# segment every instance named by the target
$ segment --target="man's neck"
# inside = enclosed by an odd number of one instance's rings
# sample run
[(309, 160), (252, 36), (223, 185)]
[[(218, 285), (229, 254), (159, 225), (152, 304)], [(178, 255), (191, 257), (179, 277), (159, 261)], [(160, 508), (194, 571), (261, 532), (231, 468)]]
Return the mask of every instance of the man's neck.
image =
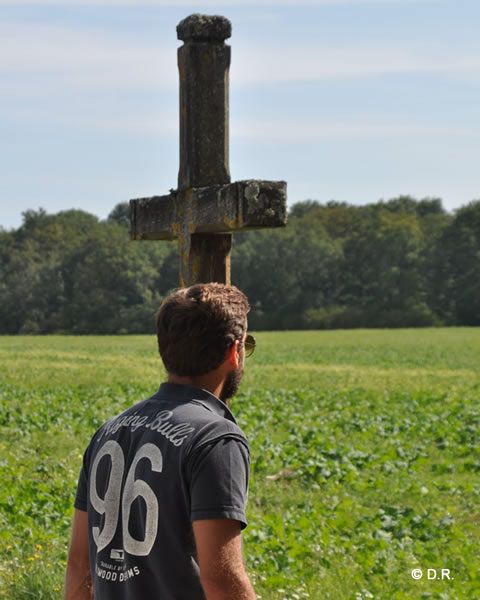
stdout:
[(168, 374), (167, 382), (184, 385), (189, 385), (207, 390), (218, 398), (220, 397), (224, 381), (216, 377), (209, 373), (210, 374), (199, 376), (179, 376), (172, 374)]

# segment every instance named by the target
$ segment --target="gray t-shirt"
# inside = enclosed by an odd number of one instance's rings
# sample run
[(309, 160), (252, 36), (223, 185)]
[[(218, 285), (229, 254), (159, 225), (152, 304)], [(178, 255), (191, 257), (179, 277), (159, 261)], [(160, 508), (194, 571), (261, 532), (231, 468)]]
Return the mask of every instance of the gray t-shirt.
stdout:
[(102, 426), (95, 434), (85, 452), (74, 507), (88, 512), (89, 555), (96, 600), (131, 600), (160, 598), (164, 600), (201, 600), (205, 598), (201, 585), (191, 521), (223, 518), (239, 520), (242, 530), (246, 525), (245, 509), (248, 491), (249, 451), (247, 440), (227, 406), (210, 392), (188, 385), (164, 383), (152, 397), (135, 405)]

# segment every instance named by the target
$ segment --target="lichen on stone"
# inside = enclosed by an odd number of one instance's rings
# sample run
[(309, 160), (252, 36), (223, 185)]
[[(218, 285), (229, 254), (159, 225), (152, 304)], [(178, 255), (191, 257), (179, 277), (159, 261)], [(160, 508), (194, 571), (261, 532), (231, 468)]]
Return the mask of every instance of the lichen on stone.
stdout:
[(178, 23), (177, 28), (177, 38), (183, 41), (222, 41), (230, 37), (232, 29), (231, 22), (225, 17), (217, 15), (207, 15), (195, 13), (187, 17)]

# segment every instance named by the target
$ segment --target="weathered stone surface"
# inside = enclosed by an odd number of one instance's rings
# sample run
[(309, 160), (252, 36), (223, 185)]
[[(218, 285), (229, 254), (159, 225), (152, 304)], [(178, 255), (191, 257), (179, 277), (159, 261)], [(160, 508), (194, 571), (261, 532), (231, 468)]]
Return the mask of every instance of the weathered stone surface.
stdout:
[(181, 245), (180, 260), (180, 285), (184, 286), (188, 286), (194, 283), (204, 283), (212, 281), (223, 283), (230, 283), (231, 267), (230, 255), (232, 244), (232, 234), (192, 234), (189, 239), (190, 243), (189, 247), (182, 251)]
[(133, 239), (166, 240), (178, 239), (196, 233), (228, 233), (240, 230), (247, 230), (265, 227), (281, 227), (286, 225), (287, 219), (286, 194), (286, 181), (246, 180), (224, 185), (215, 185), (172, 192), (168, 195), (131, 200), (131, 233)]
[(265, 227), (276, 227), (286, 225), (287, 219), (286, 192), (286, 182), (248, 180), (237, 182), (239, 189), (239, 193), (243, 194), (243, 198), (242, 205), (245, 211), (243, 219), (244, 223), (255, 223), (254, 228)]
[(232, 27), (230, 22), (226, 17), (215, 15), (206, 15), (197, 13), (189, 16), (182, 20), (177, 26), (177, 38), (183, 41), (223, 41), (231, 36)]
[(178, 63), (180, 83), (180, 162), (178, 178), (178, 188), (198, 187), (230, 182), (229, 163), (229, 148), (228, 75), (230, 63), (230, 46), (208, 42), (193, 44), (185, 44), (178, 49)]

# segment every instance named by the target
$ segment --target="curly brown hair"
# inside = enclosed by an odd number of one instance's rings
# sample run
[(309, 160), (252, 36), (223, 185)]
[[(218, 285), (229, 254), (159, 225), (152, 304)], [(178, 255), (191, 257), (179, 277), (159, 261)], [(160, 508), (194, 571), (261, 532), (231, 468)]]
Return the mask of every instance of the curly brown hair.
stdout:
[(226, 352), (235, 340), (242, 340), (247, 328), (247, 314), (250, 308), (248, 300), (244, 293), (235, 286), (217, 283), (197, 284), (190, 287), (177, 289), (164, 300), (157, 314), (156, 321), (159, 352), (168, 373), (180, 376), (195, 376), (204, 374), (218, 367), (224, 361)]

